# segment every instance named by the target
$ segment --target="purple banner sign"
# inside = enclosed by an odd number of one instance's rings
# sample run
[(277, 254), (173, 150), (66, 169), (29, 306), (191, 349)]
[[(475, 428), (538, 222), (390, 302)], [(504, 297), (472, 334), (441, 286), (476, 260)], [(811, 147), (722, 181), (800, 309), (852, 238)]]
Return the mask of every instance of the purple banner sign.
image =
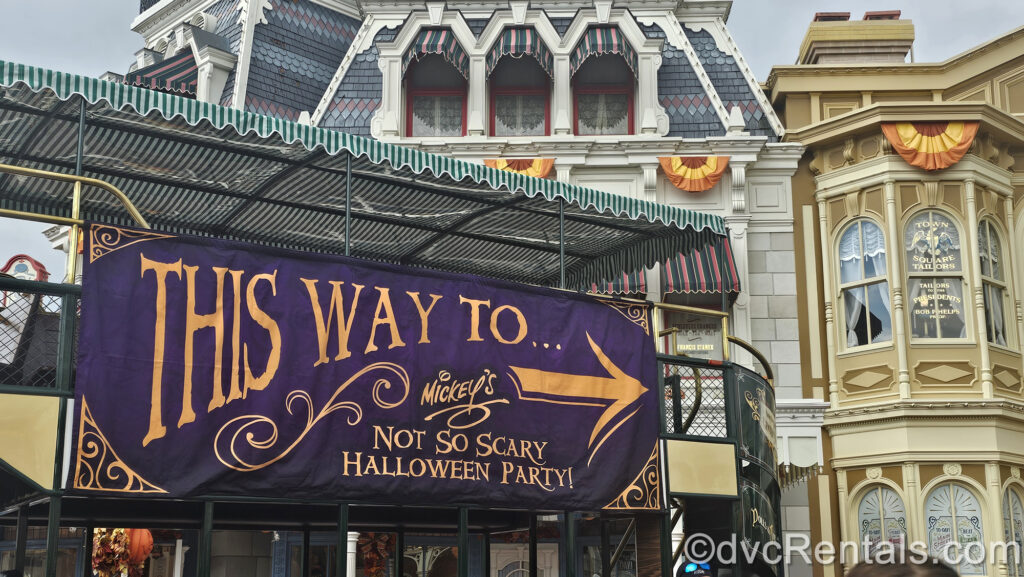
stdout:
[(87, 228), (76, 394), (76, 437), (69, 491), (181, 497), (232, 495), (342, 500), (394, 504), (461, 504), (488, 507), (586, 510), (659, 508), (657, 369), (648, 306), (456, 274), (94, 224)]

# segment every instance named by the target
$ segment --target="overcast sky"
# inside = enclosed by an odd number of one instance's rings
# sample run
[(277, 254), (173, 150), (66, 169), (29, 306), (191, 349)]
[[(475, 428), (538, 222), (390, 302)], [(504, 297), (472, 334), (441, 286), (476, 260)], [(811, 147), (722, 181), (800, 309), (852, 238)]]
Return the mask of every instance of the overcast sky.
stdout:
[[(1018, 0), (844, 0), (735, 0), (729, 22), (729, 29), (758, 79), (764, 81), (773, 64), (792, 64), (807, 26), (816, 11), (850, 11), (854, 19), (860, 19), (865, 11), (902, 9), (904, 18), (913, 20), (916, 28), (915, 57), (918, 62), (941, 61), (1024, 24), (1024, 1)], [(139, 5), (138, 0), (32, 0), (0, 0), (0, 59), (93, 76), (109, 71), (124, 73), (134, 59), (134, 52), (141, 47), (141, 38), (129, 29)], [(58, 280), (63, 271), (63, 263), (59, 253), (53, 251), (40, 233), (47, 225), (0, 219), (0, 267), (12, 254), (27, 253), (42, 261)]]

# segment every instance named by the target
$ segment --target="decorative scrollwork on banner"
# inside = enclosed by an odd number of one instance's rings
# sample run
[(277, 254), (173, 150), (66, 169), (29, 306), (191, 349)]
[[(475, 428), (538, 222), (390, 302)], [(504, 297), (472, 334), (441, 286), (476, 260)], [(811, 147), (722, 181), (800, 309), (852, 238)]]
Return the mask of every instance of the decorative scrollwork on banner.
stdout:
[(603, 508), (607, 509), (628, 510), (650, 510), (659, 509), (660, 499), (659, 449), (656, 442), (652, 452), (646, 463), (632, 483), (613, 501)]
[(95, 422), (83, 396), (80, 418), (80, 429), (78, 438), (77, 459), (73, 483), (74, 489), (135, 493), (166, 493), (166, 491), (148, 482), (136, 473), (123, 461), (118, 456)]
[[(286, 396), (285, 406), (289, 414), (295, 415), (295, 403), (305, 407), (306, 421), (304, 428), (295, 440), (280, 452), (261, 462), (249, 462), (239, 454), (239, 449), (246, 447), (260, 451), (271, 451), (278, 442), (278, 425), (271, 418), (261, 415), (243, 415), (228, 421), (218, 432), (214, 440), (214, 451), (219, 461), (229, 468), (244, 472), (260, 470), (282, 459), (298, 446), (315, 425), (330, 414), (340, 410), (351, 412), (347, 420), (347, 425), (354, 426), (362, 421), (363, 409), (358, 403), (351, 401), (337, 401), (338, 396), (361, 377), (375, 371), (389, 372), (393, 375), (378, 377), (373, 386), (372, 393), (374, 404), (383, 409), (392, 409), (404, 403), (410, 391), (410, 383), (408, 375), (404, 368), (394, 363), (379, 362), (364, 367), (339, 386), (320, 411), (315, 411), (312, 399), (307, 391), (295, 389)], [(382, 391), (392, 389), (393, 379), (397, 380), (401, 395), (397, 401), (387, 402), (381, 396)], [(262, 429), (262, 435), (257, 437), (257, 429)], [(222, 450), (228, 451), (226, 456)]]
[(90, 262), (94, 262), (103, 256), (121, 248), (140, 242), (164, 238), (172, 238), (173, 235), (162, 234), (151, 232), (126, 229), (103, 225), (92, 225), (90, 232), (89, 255)]
[(648, 305), (645, 304), (599, 299), (600, 302), (614, 309), (631, 322), (642, 328), (647, 335), (651, 334), (648, 322)]

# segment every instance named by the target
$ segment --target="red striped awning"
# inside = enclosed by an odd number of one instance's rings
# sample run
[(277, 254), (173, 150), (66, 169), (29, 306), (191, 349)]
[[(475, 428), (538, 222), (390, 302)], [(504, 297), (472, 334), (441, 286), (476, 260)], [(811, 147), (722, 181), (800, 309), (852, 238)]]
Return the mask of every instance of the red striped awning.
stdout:
[(616, 26), (599, 26), (589, 28), (583, 37), (577, 44), (570, 56), (570, 78), (581, 67), (585, 60), (592, 56), (606, 54), (618, 54), (622, 56), (636, 77), (638, 73), (638, 58), (636, 53)]
[(683, 293), (718, 293), (724, 290), (731, 293), (739, 293), (741, 289), (738, 271), (730, 244), (726, 238), (722, 246), (723, 250), (724, 267), (719, 257), (719, 252), (713, 244), (687, 253), (681, 253), (675, 258), (665, 263), (662, 269), (661, 281), (663, 294), (676, 292)]
[(529, 55), (536, 59), (539, 64), (549, 77), (554, 77), (554, 69), (553, 56), (532, 27), (514, 27), (504, 29), (499, 39), (495, 42), (487, 56), (485, 70), (488, 78), (502, 57), (506, 55), (519, 58), (525, 55)]
[(162, 61), (126, 74), (123, 83), (160, 91), (191, 95), (196, 95), (198, 76), (198, 68), (191, 49), (187, 49), (180, 54), (166, 58)]
[(604, 294), (622, 294), (643, 293), (647, 293), (647, 275), (645, 270), (629, 273), (623, 273), (614, 279), (603, 281), (600, 283), (593, 283), (583, 289), (593, 293)]
[[(723, 285), (727, 293), (739, 293), (741, 289), (738, 271), (729, 241), (726, 239), (721, 248), (724, 259), (724, 267), (720, 266), (722, 261), (719, 257), (719, 249), (713, 245), (686, 253), (679, 253), (677, 257), (665, 263), (661, 269), (661, 282), (662, 294), (675, 293), (721, 293)], [(595, 293), (613, 294), (648, 293), (649, 280), (645, 270), (635, 272), (621, 274), (616, 278), (585, 286), (584, 290)]]
[(455, 67), (464, 78), (468, 79), (470, 66), (468, 56), (450, 29), (444, 28), (442, 29), (429, 29), (421, 30), (416, 39), (403, 58), (402, 71), (403, 77), (412, 62), (428, 54), (436, 54), (441, 56)]

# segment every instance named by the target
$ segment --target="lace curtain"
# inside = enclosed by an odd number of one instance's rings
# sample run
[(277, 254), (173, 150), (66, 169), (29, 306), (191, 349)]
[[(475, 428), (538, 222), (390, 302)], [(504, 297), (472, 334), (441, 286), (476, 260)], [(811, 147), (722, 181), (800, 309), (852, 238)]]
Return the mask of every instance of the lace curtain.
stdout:
[(545, 134), (546, 97), (542, 95), (496, 95), (495, 100), (495, 136), (533, 136)]
[(462, 135), (463, 105), (463, 99), (462, 95), (440, 96), (424, 96), (418, 95), (413, 97), (413, 109), (412, 136), (441, 136), (445, 137)]
[(629, 97), (625, 94), (577, 94), (577, 101), (578, 126), (580, 135), (627, 134), (629, 129), (628, 118)]

